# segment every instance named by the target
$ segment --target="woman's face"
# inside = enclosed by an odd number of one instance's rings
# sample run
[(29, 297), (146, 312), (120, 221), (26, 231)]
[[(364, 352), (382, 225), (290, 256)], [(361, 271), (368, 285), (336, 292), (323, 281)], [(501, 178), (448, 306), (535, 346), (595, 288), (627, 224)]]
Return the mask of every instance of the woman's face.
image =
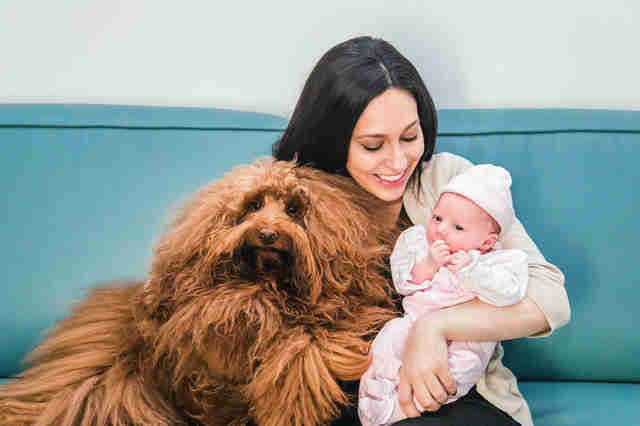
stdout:
[(408, 181), (416, 167), (424, 151), (424, 140), (417, 110), (417, 104), (412, 94), (404, 89), (390, 88), (375, 98), (369, 103), (356, 123), (349, 145), (346, 168), (355, 181), (370, 193), (382, 200), (400, 203)]

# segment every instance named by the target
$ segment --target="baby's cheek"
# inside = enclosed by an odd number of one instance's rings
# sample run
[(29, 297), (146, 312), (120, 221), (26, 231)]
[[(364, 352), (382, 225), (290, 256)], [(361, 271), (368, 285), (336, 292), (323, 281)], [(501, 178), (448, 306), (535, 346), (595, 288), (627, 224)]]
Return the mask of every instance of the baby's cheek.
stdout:
[(435, 240), (432, 232), (429, 232), (429, 230), (427, 230), (426, 235), (427, 243), (428, 241), (429, 245), (434, 245), (432, 244), (436, 241)]

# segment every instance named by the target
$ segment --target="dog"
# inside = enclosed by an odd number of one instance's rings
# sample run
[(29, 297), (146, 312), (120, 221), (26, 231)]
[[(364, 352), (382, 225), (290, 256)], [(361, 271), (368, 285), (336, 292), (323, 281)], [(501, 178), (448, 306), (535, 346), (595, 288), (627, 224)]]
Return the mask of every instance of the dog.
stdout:
[(388, 256), (397, 234), (385, 212), (385, 205), (347, 178), (268, 158), (233, 169), (220, 179), (204, 187), (182, 209), (156, 245), (148, 278), (144, 281), (98, 287), (28, 356), (29, 367), (20, 375), (0, 388), (0, 425), (243, 425), (251, 422), (264, 426), (329, 424), (351, 400), (339, 384), (359, 379), (369, 365), (369, 343), (385, 322), (397, 316), (389, 281)]

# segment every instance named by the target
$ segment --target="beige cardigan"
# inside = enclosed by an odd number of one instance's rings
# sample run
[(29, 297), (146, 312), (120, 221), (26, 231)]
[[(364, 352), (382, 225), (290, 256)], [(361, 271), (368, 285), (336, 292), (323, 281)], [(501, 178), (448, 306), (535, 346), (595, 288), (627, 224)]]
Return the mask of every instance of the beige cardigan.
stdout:
[[(564, 285), (564, 276), (560, 270), (547, 262), (527, 233), (520, 222), (517, 219), (507, 234), (500, 237), (504, 248), (519, 248), (527, 253), (529, 264), (529, 280), (527, 296), (534, 301), (545, 315), (551, 330), (535, 337), (546, 336), (569, 321), (571, 313), (567, 295)], [(414, 192), (410, 189), (405, 192), (403, 203), (410, 220), (415, 224), (428, 225), (432, 210), (440, 194), (441, 189), (449, 182), (452, 177), (472, 166), (471, 162), (459, 156), (448, 153), (437, 153), (425, 165), (421, 178), (421, 190), (420, 201), (416, 198)], [(494, 405), (511, 415), (514, 419), (523, 425), (533, 425), (532, 418), (527, 404), (518, 389), (516, 377), (502, 364), (503, 348), (499, 343), (484, 375), (477, 385), (478, 392)]]

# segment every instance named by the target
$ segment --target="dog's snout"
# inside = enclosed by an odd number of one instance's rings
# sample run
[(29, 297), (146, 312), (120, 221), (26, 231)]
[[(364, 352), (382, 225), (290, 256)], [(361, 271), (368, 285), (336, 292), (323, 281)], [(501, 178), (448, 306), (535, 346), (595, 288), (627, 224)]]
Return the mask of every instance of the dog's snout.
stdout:
[(260, 229), (259, 236), (260, 240), (263, 244), (268, 245), (270, 245), (274, 243), (278, 238), (278, 233), (275, 231), (271, 229), (266, 228), (261, 230)]

